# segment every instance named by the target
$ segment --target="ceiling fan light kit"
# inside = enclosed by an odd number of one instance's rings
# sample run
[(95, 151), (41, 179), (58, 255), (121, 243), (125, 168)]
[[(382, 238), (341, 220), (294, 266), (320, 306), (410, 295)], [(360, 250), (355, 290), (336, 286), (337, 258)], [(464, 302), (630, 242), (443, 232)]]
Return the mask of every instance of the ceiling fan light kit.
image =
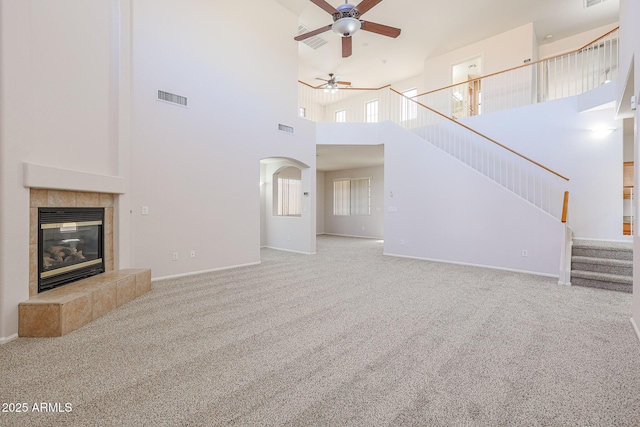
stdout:
[(360, 21), (354, 18), (346, 17), (348, 18), (342, 18), (334, 22), (332, 26), (332, 30), (336, 33), (344, 37), (348, 37), (352, 35), (360, 29), (362, 25)]
[(360, 20), (359, 17), (383, 0), (363, 0), (356, 6), (346, 3), (335, 8), (324, 0), (309, 0), (333, 16), (334, 23), (294, 37), (294, 40), (301, 41), (331, 29), (342, 37), (342, 58), (350, 57), (352, 53), (352, 36), (361, 29), (367, 31), (394, 38), (398, 37), (401, 31), (400, 29), (367, 21)]
[(337, 7), (338, 13), (333, 14), (334, 23), (332, 26), (332, 30), (343, 37), (348, 37), (352, 35), (360, 29), (362, 25), (359, 19), (360, 14), (354, 5), (346, 3)]

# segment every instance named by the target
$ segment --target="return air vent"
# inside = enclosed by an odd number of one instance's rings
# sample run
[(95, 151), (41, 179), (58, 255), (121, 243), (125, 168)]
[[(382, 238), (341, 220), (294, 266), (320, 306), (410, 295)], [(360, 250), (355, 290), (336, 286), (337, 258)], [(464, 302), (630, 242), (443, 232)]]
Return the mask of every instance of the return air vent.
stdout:
[(282, 124), (278, 124), (278, 130), (282, 132), (290, 134), (294, 134), (294, 129), (293, 127)]
[[(323, 46), (328, 43), (326, 40), (318, 36), (313, 36), (301, 41), (305, 44), (315, 50)], [(298, 30), (298, 35), (304, 34), (311, 30), (303, 25), (299, 25)]]
[(175, 104), (186, 107), (187, 105), (187, 99), (186, 97), (158, 90), (158, 98), (156, 99), (163, 101)]
[(602, 3), (607, 0), (583, 0), (584, 2), (584, 7), (585, 9), (593, 6), (597, 4)]

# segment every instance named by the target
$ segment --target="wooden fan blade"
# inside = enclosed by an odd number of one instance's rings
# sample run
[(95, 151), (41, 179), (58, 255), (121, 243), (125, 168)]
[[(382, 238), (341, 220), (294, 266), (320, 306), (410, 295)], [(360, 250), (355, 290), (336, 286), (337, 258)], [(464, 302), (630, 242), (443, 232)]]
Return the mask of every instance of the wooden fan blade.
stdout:
[(362, 2), (355, 7), (361, 15), (363, 14), (375, 6), (383, 0), (363, 0)]
[(322, 33), (331, 29), (332, 25), (327, 25), (329, 26), (322, 27), (315, 30), (304, 33), (295, 37), (294, 36), (294, 40), (299, 41), (301, 41), (316, 35)]
[(375, 23), (368, 21), (362, 21), (361, 29), (371, 32), (394, 38), (398, 37), (401, 33), (401, 29), (380, 24)]
[(339, 81), (338, 81), (335, 83), (347, 86), (351, 86), (351, 82)]
[(339, 11), (324, 0), (312, 0), (310, 1), (330, 14), (339, 13)]
[(342, 40), (342, 57), (345, 58), (351, 56), (352, 52), (352, 38), (350, 37), (343, 37)]

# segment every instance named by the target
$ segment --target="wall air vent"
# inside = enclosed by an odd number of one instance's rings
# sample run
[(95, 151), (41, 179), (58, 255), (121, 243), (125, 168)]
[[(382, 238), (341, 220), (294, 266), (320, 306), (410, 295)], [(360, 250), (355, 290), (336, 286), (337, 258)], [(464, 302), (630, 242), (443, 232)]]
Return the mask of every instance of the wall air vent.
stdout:
[[(323, 46), (328, 43), (326, 40), (318, 36), (313, 36), (301, 41), (305, 44), (315, 50)], [(298, 30), (298, 35), (306, 33), (311, 30), (303, 25), (299, 25)]]
[(278, 130), (282, 132), (290, 134), (294, 134), (294, 129), (293, 127), (282, 124), (278, 124)]
[(584, 2), (584, 7), (585, 9), (593, 6), (597, 4), (602, 3), (607, 0), (583, 0)]
[(157, 100), (163, 101), (182, 106), (187, 107), (187, 99), (186, 97), (158, 90), (158, 95)]

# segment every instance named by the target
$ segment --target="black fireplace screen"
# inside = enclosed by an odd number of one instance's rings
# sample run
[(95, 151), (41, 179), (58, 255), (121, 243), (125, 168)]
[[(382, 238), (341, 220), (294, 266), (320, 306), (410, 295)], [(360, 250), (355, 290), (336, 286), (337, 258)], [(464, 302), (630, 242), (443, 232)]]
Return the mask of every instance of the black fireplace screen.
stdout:
[(39, 228), (39, 276), (38, 291), (40, 292), (97, 274), (105, 272), (103, 255), (104, 247), (104, 208), (39, 208), (38, 212)]

